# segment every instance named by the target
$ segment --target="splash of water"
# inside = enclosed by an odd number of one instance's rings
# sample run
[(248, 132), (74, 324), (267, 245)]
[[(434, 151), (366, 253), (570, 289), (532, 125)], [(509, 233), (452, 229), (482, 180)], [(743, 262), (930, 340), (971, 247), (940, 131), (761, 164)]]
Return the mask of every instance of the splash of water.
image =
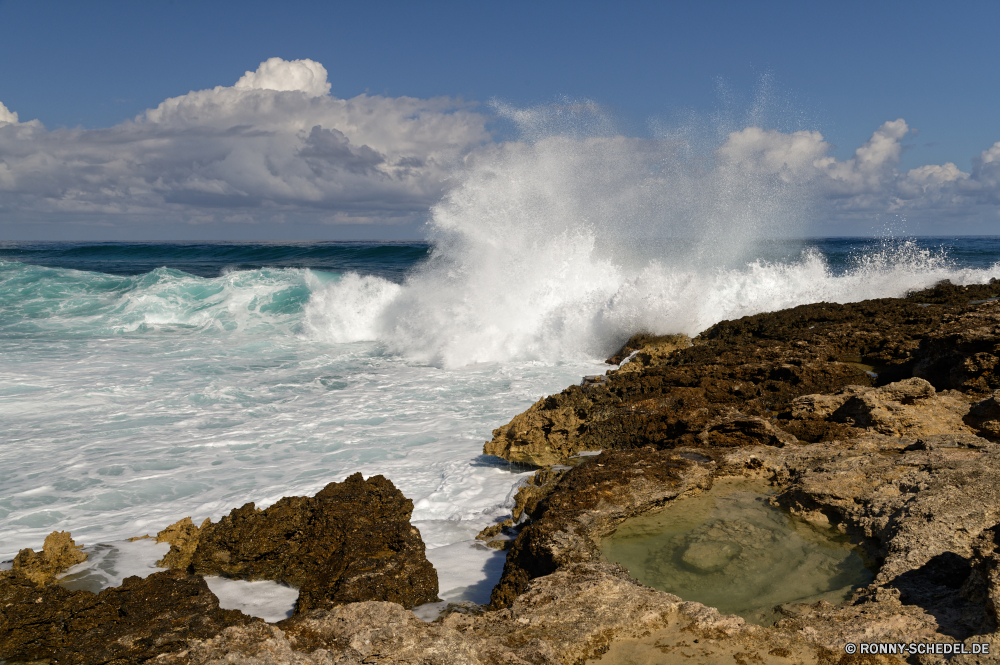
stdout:
[[(312, 315), (313, 327), (341, 342), (375, 335), (393, 351), (430, 364), (456, 366), (479, 362), (519, 360), (570, 361), (604, 356), (635, 331), (697, 333), (720, 320), (822, 300), (842, 302), (901, 294), (942, 280), (981, 281), (985, 275), (955, 273), (945, 258), (899, 242), (858, 258), (846, 272), (835, 273), (820, 253), (799, 247), (790, 253), (774, 245), (775, 238), (809, 235), (807, 220), (813, 198), (807, 181), (783, 178), (773, 169), (760, 167), (753, 155), (721, 149), (730, 135), (720, 131), (707, 146), (702, 131), (661, 131), (656, 138), (633, 138), (614, 133), (612, 123), (591, 104), (516, 110), (498, 104), (497, 113), (519, 127), (521, 140), (491, 146), (469, 157), (454, 187), (433, 209), (429, 229), (435, 248), (429, 261), (397, 291), (371, 283), (356, 285), (369, 295), (335, 297)], [(349, 322), (331, 306), (346, 299), (351, 302)]]

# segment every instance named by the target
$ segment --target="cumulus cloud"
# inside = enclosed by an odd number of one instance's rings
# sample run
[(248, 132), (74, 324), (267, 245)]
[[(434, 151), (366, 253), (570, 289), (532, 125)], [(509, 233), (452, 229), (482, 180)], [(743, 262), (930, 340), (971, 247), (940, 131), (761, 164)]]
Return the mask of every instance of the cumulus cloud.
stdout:
[(3, 103), (0, 103), (0, 124), (9, 123), (18, 123), (18, 114), (9, 110)]
[(740, 131), (731, 133), (728, 139), (716, 152), (716, 157), (726, 164), (738, 164), (741, 168), (777, 174), (786, 182), (810, 176), (831, 146), (825, 141), (820, 133), (815, 131), (800, 131), (789, 134), (785, 134), (775, 130), (767, 130), (757, 127), (749, 127)]
[(776, 176), (786, 183), (809, 186), (815, 197), (824, 200), (827, 214), (834, 218), (839, 213), (860, 213), (944, 211), (970, 215), (980, 211), (980, 206), (994, 204), (1000, 200), (1000, 142), (976, 157), (972, 173), (966, 173), (950, 162), (940, 165), (926, 165), (901, 173), (898, 167), (904, 147), (902, 142), (912, 131), (903, 118), (886, 122), (848, 159), (840, 160), (828, 154), (832, 147), (819, 132), (803, 131), (788, 133), (754, 127), (731, 133), (716, 153), (717, 163), (737, 166), (745, 171)]
[(331, 84), (327, 81), (328, 72), (322, 64), (308, 59), (288, 61), (275, 57), (263, 62), (255, 72), (247, 71), (233, 87), (237, 89), (262, 89), (280, 91), (301, 91), (313, 97), (330, 94)]
[[(423, 217), (448, 189), (456, 168), (504, 154), (485, 128), (492, 118), (455, 97), (426, 99), (362, 95), (346, 100), (332, 95), (327, 69), (317, 61), (270, 59), (229, 85), (173, 97), (123, 123), (104, 129), (48, 129), (36, 120), (21, 122), (17, 114), (0, 103), (0, 224), (26, 219), (75, 220), (88, 213), (109, 224), (118, 221), (257, 222), (292, 219), (331, 223), (412, 221)], [(553, 154), (581, 156), (577, 170), (572, 159), (546, 165), (546, 169), (586, 183), (586, 191), (605, 190), (611, 217), (635, 209), (685, 211), (684, 195), (668, 200), (646, 192), (661, 186), (672, 193), (712, 186), (730, 198), (692, 195), (688, 200), (719, 199), (716, 211), (688, 210), (689, 218), (745, 219), (750, 216), (738, 201), (755, 201), (760, 219), (773, 216), (769, 201), (820, 202), (818, 213), (830, 219), (890, 212), (942, 211), (968, 216), (1000, 204), (1000, 142), (982, 151), (967, 174), (953, 163), (921, 166), (904, 172), (899, 167), (906, 137), (914, 132), (902, 118), (883, 123), (848, 159), (834, 158), (832, 145), (817, 131), (786, 132), (754, 126), (730, 133), (709, 160), (693, 165), (695, 172), (711, 161), (711, 175), (703, 178), (670, 166), (692, 149), (652, 140), (618, 136), (603, 115), (584, 125), (609, 139), (603, 143), (559, 131), (569, 120), (595, 114), (587, 104), (545, 107), (541, 113), (495, 105), (494, 112), (521, 127), (522, 141), (507, 143), (509, 150), (555, 140)], [(578, 175), (601, 149), (620, 158), (593, 183)], [(647, 183), (638, 192), (629, 182)]]
[(273, 57), (232, 85), (197, 91), (167, 100), (127, 122), (105, 129), (47, 129), (36, 121), (17, 124), (17, 115), (0, 106), (0, 209), (8, 219), (23, 213), (100, 213), (104, 215), (152, 216), (193, 221), (215, 221), (238, 217), (261, 220), (291, 212), (321, 221), (398, 220), (421, 214), (440, 197), (447, 177), (464, 154), (490, 139), (485, 129), (486, 118), (469, 104), (450, 98), (423, 99), (361, 95), (348, 100), (331, 96), (325, 67), (310, 60), (286, 61)]

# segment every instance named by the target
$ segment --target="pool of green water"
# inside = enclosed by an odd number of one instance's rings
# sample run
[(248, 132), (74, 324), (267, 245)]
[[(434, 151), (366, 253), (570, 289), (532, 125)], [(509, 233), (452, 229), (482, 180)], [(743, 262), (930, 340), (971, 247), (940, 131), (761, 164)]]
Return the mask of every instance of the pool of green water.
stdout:
[(603, 556), (626, 567), (632, 576), (648, 586), (720, 609), (722, 613), (739, 615), (751, 623), (770, 626), (778, 617), (774, 608), (784, 603), (813, 603), (823, 600), (836, 604), (846, 599), (854, 589), (869, 584), (874, 576), (847, 537), (832, 528), (817, 527), (769, 505), (770, 492), (766, 483), (755, 481), (718, 479), (711, 490), (693, 497), (678, 499), (659, 512), (644, 515), (622, 522), (616, 532), (602, 541)]

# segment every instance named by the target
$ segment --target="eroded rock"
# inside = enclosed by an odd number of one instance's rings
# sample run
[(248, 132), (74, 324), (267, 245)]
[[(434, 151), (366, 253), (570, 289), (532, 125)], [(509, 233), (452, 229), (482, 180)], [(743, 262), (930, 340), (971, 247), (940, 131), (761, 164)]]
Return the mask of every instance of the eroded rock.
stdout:
[(144, 662), (158, 655), (186, 649), (189, 639), (213, 637), (228, 626), (264, 623), (234, 610), (222, 610), (202, 578), (177, 571), (164, 571), (145, 578), (129, 577), (118, 587), (106, 589), (97, 594), (86, 591), (70, 591), (58, 585), (39, 587), (25, 576), (10, 574), (0, 579), (0, 657), (12, 661), (40, 661), (81, 665), (97, 663), (116, 663), (127, 664)]
[(616, 524), (630, 516), (710, 483), (711, 462), (701, 464), (669, 451), (644, 450), (606, 451), (565, 472), (535, 511), (537, 518), (521, 531), (509, 552), (501, 579), (492, 592), (491, 601), (494, 607), (508, 607), (533, 579), (550, 574), (563, 565), (601, 560), (598, 542), (600, 536), (612, 530)]
[[(583, 450), (704, 445), (751, 445), (759, 442), (766, 421), (775, 431), (769, 445), (786, 445), (792, 438), (809, 443), (853, 438), (867, 428), (899, 436), (930, 429), (930, 423), (910, 423), (915, 403), (930, 400), (939, 407), (932, 417), (926, 408), (920, 412), (938, 422), (937, 433), (970, 430), (960, 419), (970, 398), (947, 392), (954, 389), (970, 397), (981, 397), (1000, 387), (1000, 302), (976, 302), (996, 295), (997, 284), (962, 287), (946, 284), (899, 299), (883, 299), (843, 305), (820, 303), (720, 323), (699, 335), (692, 347), (671, 343), (669, 351), (653, 352), (659, 338), (636, 336), (611, 361), (619, 361), (629, 352), (642, 359), (608, 372), (607, 380), (570, 388), (541, 400), (495, 432), (483, 451), (514, 462), (542, 466), (557, 464)], [(848, 397), (839, 402), (833, 395), (839, 391)], [(718, 433), (720, 444), (711, 443)]]
[[(189, 571), (204, 575), (222, 575), (236, 579), (280, 581), (300, 589), (295, 612), (367, 600), (388, 600), (409, 607), (437, 600), (438, 575), (427, 559), (419, 531), (408, 523), (414, 506), (384, 476), (373, 476), (366, 480), (358, 472), (339, 483), (330, 483), (313, 497), (285, 497), (263, 511), (250, 503), (234, 510), (216, 524), (205, 524), (197, 531), (197, 545), (190, 557)], [(187, 535), (180, 546), (172, 545), (171, 552), (163, 561), (186, 561), (181, 548), (191, 541)], [(184, 524), (179, 530), (190, 535), (192, 529)]]
[[(653, 636), (663, 663), (664, 653), (684, 662), (771, 662), (769, 653), (795, 655), (793, 662), (805, 664), (836, 663), (841, 655), (798, 634), (770, 632), (696, 603), (689, 603), (634, 582), (617, 566), (604, 563), (577, 564), (534, 581), (510, 608), (477, 615), (451, 614), (432, 624), (424, 623), (396, 604), (377, 602), (356, 603), (327, 610), (309, 612), (284, 622), (280, 628), (251, 626), (229, 628), (214, 639), (194, 641), (187, 653), (167, 656), (157, 662), (167, 665), (237, 662), (245, 665), (284, 664), (434, 663), (438, 665), (511, 665), (576, 663), (599, 657), (627, 641), (641, 643)], [(887, 659), (873, 662), (897, 663), (901, 661)], [(629, 662), (612, 659), (601, 662)]]
[(156, 565), (163, 567), (184, 570), (189, 567), (200, 539), (201, 530), (211, 524), (211, 520), (205, 519), (200, 528), (194, 525), (190, 517), (186, 517), (157, 533), (156, 543), (169, 543), (171, 547), (167, 554)]
[(964, 418), (964, 422), (975, 430), (981, 435), (995, 439), (1000, 439), (1000, 390), (997, 390), (989, 397), (973, 404)]
[(51, 583), (59, 573), (63, 572), (70, 567), (87, 559), (87, 554), (81, 551), (83, 545), (76, 545), (69, 532), (53, 532), (45, 538), (42, 551), (37, 553), (29, 548), (21, 550), (14, 559), (12, 570), (14, 574), (22, 576), (40, 586)]

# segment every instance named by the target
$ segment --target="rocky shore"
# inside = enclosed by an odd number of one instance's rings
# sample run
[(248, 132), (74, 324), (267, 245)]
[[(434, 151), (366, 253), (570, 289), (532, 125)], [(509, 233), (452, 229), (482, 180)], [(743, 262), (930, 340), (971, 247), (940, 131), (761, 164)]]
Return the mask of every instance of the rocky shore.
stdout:
[[(454, 607), (433, 623), (422, 623), (408, 608), (437, 598), (437, 580), (417, 531), (408, 524), (412, 506), (385, 478), (354, 476), (311, 497), (289, 497), (262, 511), (249, 504), (201, 528), (184, 519), (156, 536), (172, 546), (161, 564), (172, 569), (101, 592), (69, 591), (53, 583), (54, 576), (81, 556), (67, 534), (52, 534), (39, 554), (25, 549), (0, 577), (0, 657), (12, 662), (87, 663), (662, 663), (939, 663), (945, 655), (848, 653), (849, 645), (879, 643), (964, 645), (964, 651), (1000, 650), (1000, 371), (1000, 283), (994, 283), (960, 288), (946, 283), (908, 296), (844, 305), (821, 303), (719, 323), (696, 337), (636, 335), (608, 362), (619, 367), (540, 401), (496, 431), (483, 452), (540, 469), (518, 492), (513, 516), (480, 534), (491, 546), (508, 551), (506, 565), (488, 607)], [(641, 584), (602, 554), (601, 543), (631, 517), (663, 509), (736, 477), (768, 484), (773, 504), (805, 521), (851, 538), (875, 576), (843, 602), (785, 603), (776, 607), (777, 623), (764, 627)], [(282, 581), (301, 590), (294, 616), (274, 625), (220, 607), (201, 575)], [(949, 658), (952, 663), (998, 662), (999, 656), (969, 653)]]

